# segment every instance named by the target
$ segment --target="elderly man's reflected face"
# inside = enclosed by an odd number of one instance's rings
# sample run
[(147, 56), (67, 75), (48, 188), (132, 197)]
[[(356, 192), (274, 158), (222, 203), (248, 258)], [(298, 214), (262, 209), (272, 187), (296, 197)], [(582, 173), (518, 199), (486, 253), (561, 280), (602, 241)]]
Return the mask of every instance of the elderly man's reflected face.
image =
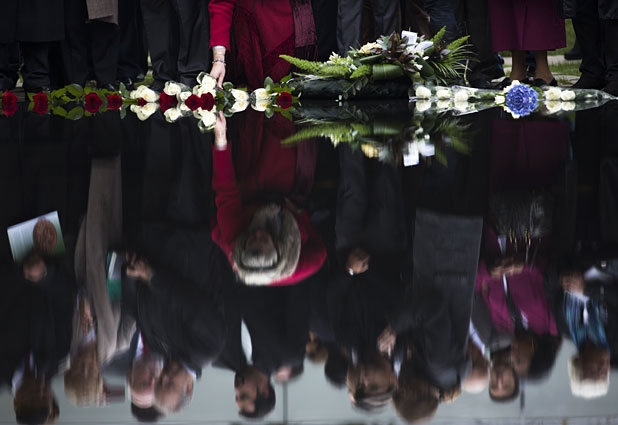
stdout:
[(179, 362), (171, 361), (166, 364), (155, 386), (154, 395), (158, 405), (164, 406), (168, 411), (176, 411), (181, 401), (182, 397), (186, 394), (192, 394), (193, 388), (193, 378), (185, 368)]
[(503, 398), (513, 393), (516, 383), (515, 371), (508, 364), (496, 364), (490, 371), (489, 391), (492, 396), (498, 398)]
[(162, 366), (160, 360), (149, 356), (142, 356), (133, 362), (132, 368), (129, 372), (127, 379), (131, 392), (131, 398), (133, 403), (140, 407), (152, 407), (155, 384), (161, 374)]
[(235, 374), (234, 383), (236, 404), (239, 412), (253, 413), (255, 410), (255, 401), (259, 394), (264, 397), (267, 397), (269, 393), (269, 379), (264, 373), (253, 367), (248, 367), (243, 372)]

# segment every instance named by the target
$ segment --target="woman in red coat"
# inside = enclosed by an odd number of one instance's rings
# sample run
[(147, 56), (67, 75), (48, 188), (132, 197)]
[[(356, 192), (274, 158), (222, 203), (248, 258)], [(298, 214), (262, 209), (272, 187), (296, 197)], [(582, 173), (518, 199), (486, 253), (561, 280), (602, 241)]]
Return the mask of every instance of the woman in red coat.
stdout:
[[(293, 123), (278, 115), (266, 120), (263, 114), (250, 110), (239, 116), (234, 129), (238, 131), (238, 137), (234, 137), (234, 157), (227, 141), (225, 120), (220, 112), (215, 129), (215, 145), (213, 151), (213, 187), (217, 209), (216, 222), (213, 226), (212, 237), (225, 253), (239, 278), (247, 285), (290, 285), (301, 281), (316, 273), (322, 266), (326, 257), (326, 251), (320, 236), (312, 226), (309, 214), (297, 208), (289, 198), (299, 198), (308, 192), (312, 182), (316, 158), (314, 145), (283, 146), (280, 141), (293, 132)], [(276, 203), (271, 200), (285, 198), (284, 202)]]
[(539, 86), (548, 84), (553, 86), (558, 85), (550, 70), (547, 58), (547, 51), (564, 47), (566, 46), (565, 24), (563, 19), (559, 17), (556, 0), (489, 0), (489, 4), (493, 49), (497, 52), (508, 50), (512, 51), (512, 70), (510, 76), (511, 80), (523, 81), (526, 77), (526, 62), (525, 55), (526, 51), (533, 51), (536, 59), (536, 69), (533, 84)]
[(211, 38), (210, 45), (213, 50), (213, 65), (211, 73), (221, 85), (226, 74), (225, 54), (231, 47), (230, 74), (237, 83), (245, 83), (251, 88), (258, 88), (263, 86), (264, 79), (269, 76), (276, 82), (290, 72), (290, 64), (278, 56), (282, 54), (314, 60), (317, 54), (315, 28), (310, 0), (210, 0), (209, 7), (211, 30)]

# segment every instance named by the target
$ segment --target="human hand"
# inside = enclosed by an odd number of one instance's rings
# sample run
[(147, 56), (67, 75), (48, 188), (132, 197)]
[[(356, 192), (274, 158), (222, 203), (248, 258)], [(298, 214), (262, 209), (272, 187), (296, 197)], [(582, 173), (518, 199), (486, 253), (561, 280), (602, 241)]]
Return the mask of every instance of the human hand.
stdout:
[(126, 256), (127, 264), (127, 276), (134, 279), (140, 280), (146, 283), (150, 282), (152, 278), (153, 272), (152, 268), (146, 260), (142, 259), (138, 259), (136, 253), (128, 253)]
[(348, 255), (346, 265), (346, 269), (350, 275), (354, 275), (363, 273), (368, 270), (369, 266), (370, 256), (365, 250), (359, 247), (355, 247)]
[(218, 111), (217, 117), (214, 129), (215, 140), (215, 144), (216, 148), (222, 150), (226, 149), (227, 145), (227, 137), (226, 133), (227, 129), (226, 123), (226, 119), (222, 111)]
[(391, 355), (396, 341), (396, 335), (394, 331), (389, 324), (378, 337), (378, 348), (380, 352), (389, 356)]

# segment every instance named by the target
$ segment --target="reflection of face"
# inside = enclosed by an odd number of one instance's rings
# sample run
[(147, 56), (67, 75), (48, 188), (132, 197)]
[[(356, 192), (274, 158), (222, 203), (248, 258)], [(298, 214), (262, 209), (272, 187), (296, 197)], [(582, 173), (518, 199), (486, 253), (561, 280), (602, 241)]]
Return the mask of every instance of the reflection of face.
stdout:
[(489, 391), (492, 396), (498, 398), (503, 398), (513, 393), (516, 382), (515, 372), (508, 364), (496, 364), (490, 370), (490, 374)]
[(174, 361), (170, 361), (166, 365), (157, 382), (154, 391), (154, 395), (158, 404), (164, 406), (171, 411), (175, 411), (179, 405), (184, 394), (192, 392), (193, 386), (193, 378), (185, 368), (178, 362)]
[(583, 379), (595, 381), (599, 381), (606, 380), (609, 372), (610, 362), (609, 350), (604, 348), (588, 347), (581, 352), (577, 361), (578, 365), (580, 368)]
[(161, 362), (149, 356), (142, 356), (134, 361), (128, 376), (128, 383), (131, 390), (131, 394), (132, 402), (139, 407), (151, 407), (155, 384), (161, 373)]
[(53, 410), (53, 394), (45, 383), (44, 379), (36, 379), (31, 376), (24, 376), (21, 386), (17, 390), (14, 397), (14, 408), (16, 412), (22, 409), (27, 408), (33, 410), (46, 410), (51, 414)]
[(269, 391), (268, 384), (268, 377), (257, 369), (250, 367), (241, 373), (236, 374), (234, 382), (236, 403), (239, 412), (253, 413), (255, 410), (255, 401), (258, 395), (258, 393), (265, 397), (267, 396)]
[(25, 261), (23, 265), (23, 271), (25, 279), (34, 283), (40, 282), (47, 273), (47, 267), (43, 259), (38, 254), (34, 254)]
[(510, 356), (511, 362), (517, 374), (521, 377), (527, 376), (534, 353), (534, 339), (530, 336), (526, 336), (522, 338), (517, 338), (512, 341)]
[(380, 358), (367, 363), (361, 364), (355, 367), (351, 367), (348, 371), (347, 381), (350, 394), (353, 395), (357, 392), (360, 391), (367, 395), (383, 394), (396, 385), (396, 377), (392, 368), (388, 360), (380, 357)]
[(370, 259), (370, 255), (366, 251), (361, 248), (355, 248), (349, 253), (346, 265), (348, 270), (352, 270), (353, 274), (358, 274), (363, 273), (368, 270), (369, 266)]

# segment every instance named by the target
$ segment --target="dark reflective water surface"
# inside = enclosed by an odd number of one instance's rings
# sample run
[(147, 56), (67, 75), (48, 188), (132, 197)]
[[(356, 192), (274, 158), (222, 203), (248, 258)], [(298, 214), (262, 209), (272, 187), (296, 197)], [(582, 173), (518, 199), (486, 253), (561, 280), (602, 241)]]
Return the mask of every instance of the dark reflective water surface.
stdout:
[(39, 422), (56, 418), (57, 423), (126, 423), (138, 420), (180, 423), (237, 423), (258, 418), (274, 423), (406, 423), (429, 419), (437, 423), (581, 423), (618, 423), (616, 372), (618, 340), (618, 101), (584, 111), (515, 119), (499, 108), (456, 116), (397, 102), (335, 104), (305, 101), (290, 120), (249, 110), (218, 123), (220, 138), (200, 132), (193, 117), (169, 125), (160, 111), (142, 122), (132, 112), (122, 118), (115, 110), (76, 121), (28, 112), (24, 104), (13, 117), (0, 117), (0, 223), (4, 229), (35, 218), (32, 223), (3, 233), (0, 245), (1, 384), (0, 423)]

